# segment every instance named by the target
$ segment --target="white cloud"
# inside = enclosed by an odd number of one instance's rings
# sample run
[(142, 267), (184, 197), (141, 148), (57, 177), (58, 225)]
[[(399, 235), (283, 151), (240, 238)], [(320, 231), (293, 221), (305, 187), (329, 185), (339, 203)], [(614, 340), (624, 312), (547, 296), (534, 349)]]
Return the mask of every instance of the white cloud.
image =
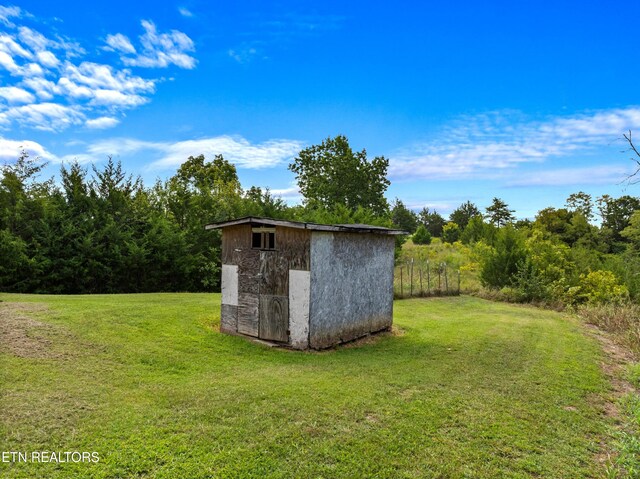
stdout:
[(506, 182), (506, 186), (515, 187), (540, 186), (600, 185), (610, 185), (620, 183), (632, 172), (627, 169), (622, 167), (604, 166), (593, 166), (591, 167), (564, 168), (537, 172), (517, 177)]
[(230, 57), (239, 63), (244, 64), (249, 62), (255, 58), (258, 53), (257, 48), (250, 46), (244, 45), (236, 49), (231, 49), (227, 52)]
[(85, 124), (86, 127), (92, 129), (103, 129), (110, 128), (115, 126), (119, 123), (118, 119), (110, 117), (101, 117), (95, 119), (87, 120)]
[(61, 130), (69, 126), (83, 124), (85, 120), (85, 116), (77, 107), (73, 107), (52, 103), (40, 103), (11, 107), (4, 111), (0, 112), (0, 125), (8, 126), (12, 121), (24, 126), (46, 131), (54, 131)]
[(136, 50), (132, 44), (128, 37), (119, 33), (114, 35), (108, 35), (105, 40), (108, 46), (103, 48), (106, 50), (116, 51), (127, 54), (135, 54)]
[[(145, 19), (141, 23), (145, 33), (139, 37), (141, 47), (136, 55), (136, 50), (127, 37), (121, 34), (107, 36), (107, 43), (109, 47), (122, 53), (121, 59), (124, 65), (151, 68), (166, 68), (172, 64), (185, 69), (193, 69), (196, 65), (196, 59), (187, 53), (195, 51), (194, 43), (187, 35), (182, 32), (175, 30), (165, 33), (159, 33), (154, 23)], [(128, 56), (134, 54), (136, 56)]]
[(49, 68), (54, 68), (58, 66), (60, 62), (56, 56), (52, 52), (48, 51), (39, 51), (36, 55), (39, 63), (43, 66)]
[(9, 27), (15, 26), (9, 19), (13, 17), (18, 18), (22, 17), (24, 13), (19, 7), (13, 6), (0, 6), (0, 23), (1, 23)]
[(11, 140), (0, 137), (0, 161), (5, 162), (11, 162), (15, 161), (23, 150), (27, 151), (31, 157), (39, 157), (44, 160), (57, 160), (57, 157), (51, 153), (39, 143), (29, 140)]
[(282, 139), (276, 139), (254, 144), (241, 137), (220, 136), (174, 142), (156, 142), (146, 141), (129, 138), (116, 138), (100, 141), (89, 145), (86, 152), (82, 152), (78, 155), (71, 155), (86, 157), (98, 161), (108, 155), (118, 155), (122, 156), (134, 154), (141, 152), (148, 152), (147, 156), (157, 159), (147, 166), (149, 170), (162, 170), (175, 168), (181, 164), (190, 156), (202, 154), (211, 159), (217, 154), (222, 154), (226, 159), (240, 168), (257, 169), (273, 167), (289, 161), (299, 152), (303, 145), (301, 141)]
[(35, 96), (31, 93), (21, 88), (15, 87), (0, 87), (0, 98), (4, 99), (8, 102), (12, 104), (21, 103), (31, 103), (35, 101)]
[(192, 12), (186, 8), (184, 7), (179, 7), (178, 10), (179, 12), (182, 16), (190, 18), (194, 16)]
[(67, 62), (64, 74), (70, 79), (78, 83), (93, 88), (109, 89), (129, 93), (139, 92), (148, 93), (154, 92), (155, 87), (155, 80), (146, 80), (140, 77), (132, 75), (130, 70), (115, 70), (112, 66), (90, 62), (83, 62), (77, 66)]
[(92, 91), (93, 97), (89, 104), (92, 105), (114, 107), (133, 107), (141, 105), (148, 102), (148, 98), (133, 94), (127, 94), (116, 90), (99, 89)]
[(631, 107), (624, 109), (616, 109), (580, 114), (567, 117), (551, 118), (544, 121), (527, 120), (512, 112), (481, 115), (463, 118), (440, 131), (439, 138), (399, 152), (391, 157), (389, 171), (391, 179), (439, 179), (448, 178), (491, 177), (501, 170), (509, 170), (523, 163), (543, 162), (551, 158), (563, 157), (579, 151), (587, 151), (596, 147), (606, 145), (620, 136), (626, 130), (640, 128), (640, 108)]
[[(150, 96), (155, 93), (156, 84), (160, 79), (146, 78), (136, 75), (129, 69), (88, 61), (80, 61), (75, 58), (84, 55), (85, 51), (78, 43), (48, 31), (43, 33), (23, 25), (15, 25), (7, 20), (31, 16), (17, 7), (0, 7), (0, 24), (7, 25), (0, 34), (0, 75), (7, 71), (10, 76), (4, 76), (0, 99), (0, 128), (7, 129), (15, 125), (43, 130), (58, 131), (73, 125), (85, 125), (90, 128), (114, 126), (118, 121), (117, 115), (128, 109), (135, 108), (150, 101)], [(157, 66), (164, 67), (174, 64), (184, 68), (193, 68), (196, 60), (184, 52), (194, 51), (193, 42), (184, 33), (173, 30), (167, 33), (159, 33), (151, 21), (143, 21), (145, 32), (140, 38), (141, 46), (139, 55), (130, 40), (122, 34), (108, 35), (106, 41), (109, 49), (127, 57), (126, 62), (133, 66)]]

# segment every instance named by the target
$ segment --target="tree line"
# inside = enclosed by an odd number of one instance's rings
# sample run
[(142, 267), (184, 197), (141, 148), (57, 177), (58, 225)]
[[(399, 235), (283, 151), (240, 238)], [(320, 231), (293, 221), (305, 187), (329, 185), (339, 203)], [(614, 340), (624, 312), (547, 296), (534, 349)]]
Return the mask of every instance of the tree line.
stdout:
[(15, 162), (5, 165), (0, 172), (0, 291), (50, 293), (109, 293), (171, 291), (213, 291), (219, 288), (221, 236), (219, 231), (205, 231), (206, 224), (244, 216), (257, 216), (322, 223), (367, 223), (392, 227), (384, 194), (389, 183), (386, 177), (388, 162), (383, 156), (368, 161), (366, 151), (354, 152), (343, 135), (302, 150), (290, 166), (305, 197), (304, 205), (289, 206), (281, 199), (258, 187), (242, 188), (235, 167), (220, 155), (208, 160), (202, 155), (189, 157), (169, 179), (146, 186), (140, 178), (127, 173), (120, 163), (109, 157), (103, 166), (85, 166), (75, 163), (61, 166), (58, 178), (40, 179), (45, 164), (23, 151)]
[[(51, 293), (107, 293), (169, 291), (213, 291), (219, 288), (221, 232), (203, 230), (206, 224), (249, 215), (321, 223), (363, 223), (399, 228), (411, 234), (415, 243), (428, 244), (434, 237), (471, 246), (480, 268), (480, 279), (487, 288), (512, 290), (521, 300), (568, 300), (584, 297), (586, 282), (609, 282), (612, 291), (637, 299), (640, 295), (640, 199), (630, 196), (593, 198), (581, 191), (570, 196), (564, 208), (545, 208), (532, 220), (517, 220), (506, 202), (496, 197), (483, 211), (469, 200), (463, 203), (446, 218), (426, 207), (416, 214), (397, 198), (390, 206), (386, 198), (388, 161), (385, 157), (368, 158), (366, 150), (354, 151), (345, 136), (337, 136), (302, 150), (290, 164), (303, 198), (302, 204), (291, 206), (259, 186), (242, 189), (235, 166), (219, 155), (207, 160), (203, 155), (189, 157), (169, 179), (149, 185), (125, 171), (120, 163), (109, 157), (102, 166), (62, 165), (58, 178), (40, 179), (45, 164), (23, 152), (16, 161), (0, 169), (0, 291)], [(596, 213), (601, 217), (599, 226), (593, 224)], [(397, 250), (406, 238), (397, 237)]]

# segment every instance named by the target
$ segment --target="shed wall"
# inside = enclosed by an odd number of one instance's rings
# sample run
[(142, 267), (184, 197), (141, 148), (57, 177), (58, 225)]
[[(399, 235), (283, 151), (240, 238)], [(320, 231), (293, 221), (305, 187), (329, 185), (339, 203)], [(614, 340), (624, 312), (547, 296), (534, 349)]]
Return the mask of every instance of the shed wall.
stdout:
[(324, 348), (391, 327), (393, 314), (393, 291), (394, 237), (385, 235), (345, 233), (331, 233), (314, 231), (311, 236), (310, 324), (309, 329), (310, 347), (317, 349)]
[[(221, 330), (279, 341), (288, 341), (289, 327), (290, 274), (294, 271), (309, 271), (310, 263), (310, 249), (311, 231), (276, 226), (276, 250), (258, 250), (251, 247), (252, 228), (250, 224), (227, 226), (223, 229), (221, 258), (223, 266), (222, 283), (223, 298), (221, 312)], [(296, 332), (301, 327), (299, 323), (303, 316), (304, 305), (296, 304)], [(231, 289), (238, 289), (235, 297)], [(295, 341), (300, 342), (298, 332)], [(303, 301), (296, 295), (296, 301)]]

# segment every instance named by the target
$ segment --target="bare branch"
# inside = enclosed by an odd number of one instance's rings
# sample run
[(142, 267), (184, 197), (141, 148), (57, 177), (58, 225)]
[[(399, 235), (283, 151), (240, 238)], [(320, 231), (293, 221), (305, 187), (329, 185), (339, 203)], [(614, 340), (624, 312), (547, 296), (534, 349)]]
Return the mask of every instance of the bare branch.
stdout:
[(633, 143), (631, 129), (629, 132), (623, 135), (624, 139), (626, 140), (630, 148), (626, 151), (631, 151), (637, 156), (629, 159), (635, 163), (636, 163), (637, 167), (634, 172), (627, 176), (626, 180), (629, 185), (640, 183), (640, 177), (638, 176), (640, 173), (640, 152)]

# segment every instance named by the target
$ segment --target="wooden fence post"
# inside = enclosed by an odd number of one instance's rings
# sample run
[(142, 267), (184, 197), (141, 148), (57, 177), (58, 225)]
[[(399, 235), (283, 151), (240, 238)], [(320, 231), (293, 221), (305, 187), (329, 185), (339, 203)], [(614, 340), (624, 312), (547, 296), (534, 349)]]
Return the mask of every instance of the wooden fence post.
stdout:
[(446, 263), (442, 263), (444, 264), (444, 269), (445, 287), (446, 293), (448, 296), (449, 291), (448, 284), (448, 268)]
[(400, 270), (400, 294), (401, 292), (400, 296), (402, 299), (403, 295), (403, 268), (401, 265)]
[(412, 257), (410, 264), (410, 297), (412, 297), (413, 291), (413, 267), (414, 261)]

